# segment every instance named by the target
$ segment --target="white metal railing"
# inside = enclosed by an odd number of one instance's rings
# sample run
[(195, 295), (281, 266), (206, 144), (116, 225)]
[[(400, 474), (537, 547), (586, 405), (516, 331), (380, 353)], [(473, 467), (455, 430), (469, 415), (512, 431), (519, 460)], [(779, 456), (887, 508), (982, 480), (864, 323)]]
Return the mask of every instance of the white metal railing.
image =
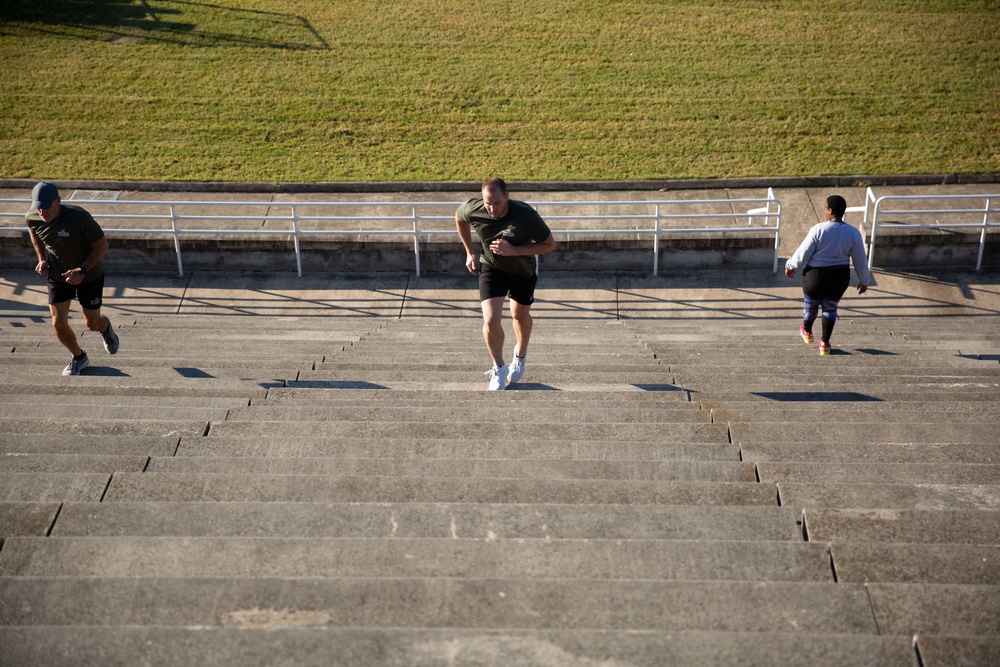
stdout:
[[(96, 200), (68, 200), (64, 202), (84, 206), (110, 235), (169, 235), (173, 240), (179, 275), (184, 276), (181, 245), (181, 236), (208, 235), (292, 238), (298, 275), (302, 276), (302, 256), (300, 240), (304, 237), (343, 235), (412, 235), (416, 275), (420, 276), (420, 236), (457, 234), (456, 229), (424, 229), (420, 224), (435, 221), (454, 221), (454, 211), (462, 202), (378, 202), (356, 201), (323, 202), (211, 201), (141, 201)], [(545, 219), (554, 235), (605, 234), (619, 236), (651, 237), (653, 242), (653, 276), (658, 274), (659, 239), (662, 235), (686, 233), (738, 233), (768, 231), (774, 235), (773, 273), (777, 271), (781, 220), (781, 203), (770, 188), (766, 198), (702, 200), (588, 201), (545, 201), (529, 202)], [(559, 221), (593, 222), (598, 221), (631, 222), (637, 225), (632, 228), (556, 228), (552, 223)], [(192, 228), (188, 223), (213, 222), (283, 224), (285, 228)], [(672, 221), (733, 220), (732, 226), (663, 227)], [(684, 208), (726, 206), (733, 212), (737, 206), (758, 206), (745, 213), (725, 212), (697, 213)], [(162, 223), (170, 228), (114, 226), (126, 220)], [(395, 213), (378, 212), (366, 215), (336, 213), (346, 209), (376, 209), (389, 209)], [(101, 212), (108, 207), (162, 209), (158, 212)], [(365, 223), (406, 224), (407, 229), (364, 228)], [(0, 199), (0, 204), (23, 204), (26, 211), (32, 201), (25, 199)], [(229, 213), (225, 210), (263, 208), (261, 214)], [(586, 213), (596, 207), (618, 209), (612, 213)], [(23, 213), (0, 212), (0, 218), (23, 218)], [(752, 226), (756, 217), (762, 217), (766, 228)], [(749, 227), (736, 222), (751, 214)], [(345, 223), (360, 224), (362, 228), (344, 228)], [(321, 228), (302, 229), (303, 223)], [(196, 208), (193, 214), (178, 210)], [(440, 213), (447, 206), (448, 213)]]
[[(876, 197), (871, 187), (866, 190), (864, 207), (849, 207), (848, 211), (864, 212), (864, 224), (871, 229), (868, 250), (869, 265), (873, 265), (877, 233), (879, 226), (879, 218), (887, 216), (924, 216), (931, 215), (946, 216), (982, 214), (982, 222), (964, 222), (903, 223), (907, 229), (980, 229), (980, 237), (976, 267), (976, 271), (981, 271), (988, 230), (992, 227), (1000, 227), (1000, 222), (990, 222), (990, 214), (1000, 213), (1000, 208), (993, 208), (993, 202), (1000, 201), (1000, 193), (991, 194), (943, 195), (889, 195)], [(968, 200), (984, 200), (986, 205), (978, 208), (912, 208), (890, 209), (884, 205), (893, 202), (954, 202)]]
[(780, 242), (781, 204), (775, 195), (772, 187), (769, 187), (767, 193), (766, 206), (747, 210), (748, 224), (753, 226), (755, 217), (764, 217), (764, 225), (769, 225), (770, 217), (775, 215), (776, 219), (774, 249), (772, 272), (776, 273), (778, 269), (778, 253)]
[(866, 187), (865, 201), (862, 206), (847, 207), (844, 213), (861, 212), (864, 214), (863, 221), (867, 225), (869, 214), (869, 205), (874, 203), (876, 200), (874, 193), (871, 187)]

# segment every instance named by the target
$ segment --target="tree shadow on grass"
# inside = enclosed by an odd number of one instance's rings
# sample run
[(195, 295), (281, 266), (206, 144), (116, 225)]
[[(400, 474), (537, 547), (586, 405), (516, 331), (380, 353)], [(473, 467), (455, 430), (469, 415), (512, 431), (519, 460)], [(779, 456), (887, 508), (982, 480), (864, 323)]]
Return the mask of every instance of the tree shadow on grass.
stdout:
[(152, 42), (211, 47), (235, 46), (300, 50), (327, 50), (329, 45), (305, 17), (283, 12), (244, 9), (188, 0), (113, 0), (101, 2), (94, 0), (61, 1), (51, 0), (22, 0), (0, 3), (0, 35), (29, 32), (122, 44)]

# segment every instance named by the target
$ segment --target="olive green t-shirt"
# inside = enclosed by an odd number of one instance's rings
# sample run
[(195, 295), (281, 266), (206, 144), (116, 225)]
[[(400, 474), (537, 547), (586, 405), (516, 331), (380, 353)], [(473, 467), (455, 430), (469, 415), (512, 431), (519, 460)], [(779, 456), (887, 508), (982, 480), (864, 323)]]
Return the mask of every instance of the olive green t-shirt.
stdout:
[(508, 200), (508, 210), (504, 217), (498, 219), (491, 217), (485, 208), (483, 198), (473, 198), (461, 205), (456, 214), (458, 220), (469, 224), (477, 233), (481, 241), (482, 251), (480, 262), (499, 270), (526, 278), (535, 274), (535, 260), (533, 256), (495, 256), (488, 247), (493, 240), (502, 237), (514, 246), (544, 242), (552, 232), (536, 211), (528, 204), (515, 200)]
[[(58, 217), (47, 223), (34, 210), (25, 214), (26, 225), (38, 236), (45, 248), (46, 260), (49, 264), (49, 280), (64, 281), (62, 273), (80, 267), (89, 255), (94, 244), (104, 236), (103, 230), (88, 212), (79, 207), (60, 203), (60, 212)], [(100, 261), (94, 266), (90, 268), (84, 277), (84, 283), (100, 278), (104, 274), (103, 265)]]

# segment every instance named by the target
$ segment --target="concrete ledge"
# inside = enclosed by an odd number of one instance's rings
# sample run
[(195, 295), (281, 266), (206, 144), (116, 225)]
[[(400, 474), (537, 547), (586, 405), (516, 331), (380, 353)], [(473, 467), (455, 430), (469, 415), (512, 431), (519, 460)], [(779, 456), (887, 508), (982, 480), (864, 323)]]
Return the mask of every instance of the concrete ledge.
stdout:
[[(141, 664), (156, 667), (296, 664), (301, 667), (352, 667), (377, 664), (386, 667), (409, 667), (413, 665), (498, 665), (517, 667), (613, 664), (607, 656), (628, 655), (628, 666), (655, 667), (672, 664), (717, 667), (736, 665), (804, 664), (813, 667), (911, 667), (916, 663), (911, 638), (850, 635), (821, 635), (711, 632), (613, 631), (490, 630), (282, 627), (277, 623), (266, 623), (256, 627), (206, 628), (154, 627), (0, 627), (0, 644), (6, 647), (12, 663), (25, 667), (77, 667), (85, 665), (119, 666)], [(925, 662), (929, 667), (940, 664), (988, 665), (997, 662), (988, 658), (999, 654), (1000, 642), (973, 638), (921, 637), (921, 655), (940, 656), (941, 662)], [(966, 661), (946, 662), (958, 650)]]
[[(529, 503), (512, 505), (481, 503), (332, 503), (325, 500), (317, 503), (109, 502), (66, 502), (52, 531), (53, 536), (271, 537), (360, 538), (435, 538), (558, 539), (585, 539), (598, 535), (603, 539), (618, 540), (643, 539), (769, 541), (801, 540), (800, 510), (770, 506), (701, 505), (697, 506), (568, 504)], [(21, 534), (42, 534), (51, 524), (58, 506), (54, 504), (41, 533), (26, 532)]]
[[(661, 266), (696, 268), (735, 266), (771, 268), (775, 243), (772, 230), (739, 234), (707, 233), (666, 235), (660, 239), (658, 261)], [(274, 270), (281, 267), (294, 270), (296, 266), (294, 242), (289, 236), (257, 237), (216, 235), (212, 236), (185, 236), (181, 243), (183, 268), (224, 268), (244, 270)], [(413, 243), (410, 237), (397, 240), (373, 240), (352, 236), (339, 239), (301, 238), (300, 244), (304, 272), (341, 271), (357, 272), (413, 270), (415, 264)], [(632, 270), (653, 272), (653, 240), (594, 234), (585, 239), (557, 240), (556, 250), (539, 259), (541, 270)], [(173, 239), (159, 235), (143, 235), (114, 238), (104, 265), (110, 270), (142, 270), (172, 268), (177, 265)], [(420, 243), (421, 271), (464, 272), (464, 255), (456, 238), (424, 237)], [(11, 230), (0, 233), (0, 268), (31, 268), (36, 260), (26, 230)]]
[(0, 501), (0, 534), (6, 538), (22, 535), (45, 536), (52, 525), (61, 507), (61, 502), (34, 502)]
[[(606, 581), (698, 581), (831, 582), (832, 576), (827, 545), (797, 541), (703, 541), (583, 539), (555, 540), (518, 540), (430, 538), (367, 538), (355, 539), (299, 538), (52, 537), (28, 536), (9, 538), (5, 544), (0, 569), (4, 577), (85, 577), (254, 578), (258, 576), (330, 579), (381, 578), (477, 579), (486, 571), (493, 578), (514, 581), (559, 581), (588, 579)], [(852, 553), (843, 545), (848, 571), (875, 567), (867, 553)], [(961, 547), (971, 553), (995, 554), (997, 547)], [(890, 553), (906, 557), (905, 549)], [(975, 567), (985, 572), (987, 563)]]
[[(657, 266), (678, 269), (717, 268), (722, 267), (771, 269), (775, 243), (772, 229), (742, 233), (689, 233), (664, 235), (660, 238)], [(300, 239), (303, 271), (371, 272), (373, 267), (380, 271), (410, 271), (416, 268), (412, 238), (402, 233), (397, 237), (355, 235), (329, 238), (304, 237)], [(876, 238), (874, 266), (974, 266), (978, 255), (980, 234), (972, 229), (964, 232), (899, 226), (880, 226)], [(294, 241), (288, 234), (258, 237), (223, 235), (188, 235), (181, 240), (182, 262), (186, 269), (292, 270), (296, 268)], [(557, 235), (556, 251), (538, 258), (543, 271), (653, 271), (652, 239), (594, 233), (581, 237)], [(157, 234), (140, 234), (115, 238), (105, 263), (110, 270), (132, 270), (173, 269), (177, 262), (172, 238)], [(425, 236), (419, 241), (421, 270), (429, 272), (464, 272), (463, 257), (456, 237)], [(35, 259), (26, 230), (8, 228), (0, 230), (0, 268), (31, 268)], [(991, 266), (1000, 264), (1000, 231), (988, 232), (983, 264)], [(870, 231), (865, 230), (866, 240), (870, 245)]]
[[(377, 579), (259, 578), (244, 582), (213, 578), (183, 579), (146, 578), (138, 579), (37, 577), (0, 579), (0, 596), (9, 603), (0, 608), (0, 625), (110, 626), (131, 625), (186, 627), (252, 627), (253, 612), (263, 610), (270, 616), (287, 609), (314, 625), (330, 627), (501, 628), (592, 629), (598, 608), (602, 627), (608, 630), (696, 631), (703, 626), (729, 632), (778, 632), (792, 630), (806, 634), (848, 634), (873, 637), (879, 633), (865, 587), (858, 584), (770, 582), (540, 581), (417, 579)], [(938, 622), (934, 627), (982, 629), (981, 635), (997, 631), (996, 603), (984, 604), (988, 594), (997, 595), (997, 587), (977, 587), (964, 609), (966, 618), (981, 608), (989, 618), (975, 622)], [(912, 634), (907, 618), (894, 624), (894, 634)], [(914, 598), (929, 612), (937, 600)], [(954, 609), (944, 606), (946, 619)]]
[[(941, 223), (941, 230), (890, 223), (879, 223), (875, 241), (874, 266), (976, 265), (982, 231), (971, 228), (947, 229), (946, 223)], [(983, 265), (995, 265), (1000, 263), (1000, 230), (995, 229), (987, 232), (983, 258)], [(871, 230), (862, 229), (867, 246), (871, 247)]]
[(1000, 633), (1000, 586), (937, 584), (913, 584), (875, 583), (866, 585), (880, 632), (886, 635), (905, 635), (924, 633), (929, 635), (997, 637)]

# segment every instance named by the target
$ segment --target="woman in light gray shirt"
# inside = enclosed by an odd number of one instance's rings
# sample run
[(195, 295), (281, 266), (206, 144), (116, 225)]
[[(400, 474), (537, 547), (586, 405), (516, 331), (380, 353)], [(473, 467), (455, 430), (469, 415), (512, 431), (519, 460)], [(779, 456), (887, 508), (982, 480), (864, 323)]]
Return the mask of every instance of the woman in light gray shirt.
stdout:
[(797, 269), (802, 266), (804, 300), (803, 317), (800, 333), (806, 345), (814, 342), (812, 328), (817, 315), (822, 314), (822, 333), (818, 348), (821, 355), (830, 355), (830, 340), (837, 317), (838, 304), (850, 283), (850, 266), (852, 262), (859, 279), (858, 294), (866, 293), (871, 276), (864, 248), (862, 236), (858, 229), (845, 223), (843, 219), (846, 208), (846, 200), (838, 195), (828, 196), (824, 210), (825, 222), (813, 226), (792, 257), (785, 264), (785, 275), (793, 279)]

